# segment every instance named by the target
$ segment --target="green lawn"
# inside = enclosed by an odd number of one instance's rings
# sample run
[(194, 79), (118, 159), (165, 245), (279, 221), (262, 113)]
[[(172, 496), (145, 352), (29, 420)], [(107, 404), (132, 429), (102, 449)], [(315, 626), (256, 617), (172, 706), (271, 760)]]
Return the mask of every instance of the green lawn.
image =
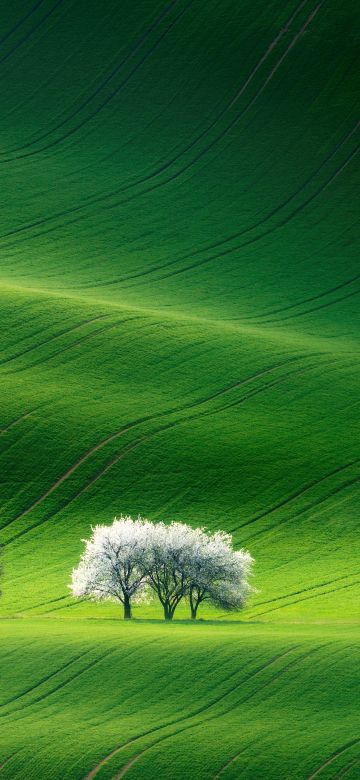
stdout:
[[(358, 696), (360, 425), (358, 166), (359, 11), (353, 2), (229, 0), (122, 0), (19, 0), (0, 9), (1, 128), (0, 133), (1, 210), (0, 215), (0, 529), (4, 568), (0, 606), (1, 678), (0, 778), (6, 780), (121, 778), (285, 780), (356, 780), (360, 775)], [(247, 546), (255, 559), (255, 593), (242, 615), (225, 615), (203, 607), (198, 625), (189, 624), (186, 604), (179, 607), (174, 625), (163, 626), (157, 603), (137, 608), (133, 625), (122, 624), (118, 605), (76, 602), (69, 596), (68, 582), (92, 523), (108, 522), (122, 512), (158, 520), (178, 520), (233, 532), (235, 546)]]
[[(310, 778), (324, 765), (323, 777), (342, 777), (343, 770), (354, 780), (359, 770), (359, 716), (354, 687), (359, 684), (359, 631), (345, 627), (340, 636), (334, 627), (267, 626), (246, 622), (228, 625), (221, 623), (164, 625), (155, 621), (128, 625), (112, 620), (108, 621), (28, 619), (2, 622), (7, 644), (1, 656), (1, 668), (10, 682), (1, 703), (2, 737), (7, 746), (3, 756), (12, 756), (2, 771), (3, 777), (102, 778), (134, 777), (199, 778), (272, 777)], [(13, 676), (14, 665), (19, 673)]]

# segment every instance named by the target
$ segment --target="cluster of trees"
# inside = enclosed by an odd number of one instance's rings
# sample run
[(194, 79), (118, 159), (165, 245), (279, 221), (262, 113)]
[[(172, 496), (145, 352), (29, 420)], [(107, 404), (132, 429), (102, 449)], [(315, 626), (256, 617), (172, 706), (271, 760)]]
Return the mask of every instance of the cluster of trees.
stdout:
[(247, 550), (233, 551), (231, 535), (220, 531), (211, 533), (202, 528), (193, 529), (188, 525), (176, 521), (168, 525), (161, 522), (156, 524), (141, 518), (134, 520), (130, 517), (119, 517), (110, 526), (98, 525), (92, 529), (91, 539), (85, 540), (85, 548), (78, 566), (72, 573), (71, 592), (76, 597), (90, 597), (96, 600), (108, 599), (120, 601), (124, 607), (124, 619), (132, 618), (132, 604), (145, 602), (155, 594), (163, 606), (165, 620), (171, 620), (180, 601), (185, 598), (190, 606), (191, 618), (196, 619), (199, 606), (206, 601), (226, 611), (237, 610), (243, 607), (252, 589), (248, 581), (253, 561)]

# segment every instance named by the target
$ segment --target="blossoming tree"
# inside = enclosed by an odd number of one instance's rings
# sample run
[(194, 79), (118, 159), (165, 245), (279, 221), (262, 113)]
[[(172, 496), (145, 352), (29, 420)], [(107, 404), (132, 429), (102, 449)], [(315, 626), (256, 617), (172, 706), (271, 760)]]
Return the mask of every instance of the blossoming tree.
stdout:
[(72, 573), (71, 591), (74, 596), (78, 597), (89, 596), (95, 600), (107, 599), (120, 601), (123, 605), (125, 619), (131, 618), (131, 604), (134, 600), (139, 601), (145, 596), (146, 586), (146, 575), (142, 565), (147, 547), (147, 528), (150, 524), (145, 521), (139, 520), (134, 521), (129, 517), (121, 517), (115, 520), (111, 526), (97, 525), (93, 530), (91, 538), (85, 542), (85, 550), (81, 557), (79, 565)]
[(232, 547), (232, 539), (231, 535), (221, 531), (212, 534), (197, 528), (194, 533), (193, 544), (189, 546), (187, 563), (188, 571), (188, 583), (187, 594), (190, 606), (192, 620), (196, 618), (199, 605), (206, 601), (226, 611), (236, 611), (243, 607), (249, 594), (253, 590), (248, 581), (252, 566), (253, 560), (249, 552), (245, 550), (234, 551)]
[(131, 618), (131, 603), (144, 601), (149, 593), (154, 593), (162, 605), (165, 620), (172, 620), (177, 607), (184, 597), (189, 601), (192, 619), (196, 619), (199, 606), (206, 601), (226, 611), (237, 610), (243, 607), (252, 589), (248, 582), (253, 560), (246, 550), (233, 551), (232, 536), (221, 531), (211, 533), (201, 528), (194, 529), (185, 523), (174, 522), (168, 525), (162, 522), (155, 524), (140, 518), (135, 521), (130, 517), (119, 517), (111, 526), (99, 525), (93, 529), (91, 538), (87, 541), (78, 566), (72, 573), (71, 591), (75, 597), (87, 596), (96, 600), (109, 599), (121, 601), (124, 608), (124, 618)]

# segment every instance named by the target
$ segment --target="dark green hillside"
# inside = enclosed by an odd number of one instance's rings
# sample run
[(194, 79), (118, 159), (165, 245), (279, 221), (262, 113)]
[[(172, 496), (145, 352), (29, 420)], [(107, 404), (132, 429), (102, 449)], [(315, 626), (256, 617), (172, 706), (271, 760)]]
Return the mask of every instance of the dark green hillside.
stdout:
[[(0, 8), (1, 131), (0, 296), (1, 347), (0, 366), (0, 531), (5, 571), (0, 606), (4, 638), (6, 728), (1, 738), (0, 777), (80, 780), (105, 756), (124, 743), (124, 763), (117, 756), (99, 767), (99, 778), (231, 778), (356, 779), (360, 772), (354, 677), (360, 586), (359, 526), (360, 290), (358, 210), (360, 124), (358, 117), (360, 13), (351, 0), (289, 2), (166, 0), (21, 0)], [(67, 585), (90, 525), (121, 512), (146, 515), (153, 520), (174, 519), (232, 532), (236, 546), (247, 546), (256, 559), (255, 593), (239, 624), (176, 625), (172, 635), (154, 623), (119, 628), (117, 606), (73, 603)], [(226, 679), (240, 670), (247, 681), (247, 664), (251, 672), (251, 701), (227, 698)], [(286, 674), (268, 692), (261, 672), (280, 652), (293, 663)], [(135, 610), (136, 618), (155, 619), (161, 614), (156, 604)], [(226, 616), (203, 609), (202, 618), (222, 621)], [(210, 731), (200, 715), (211, 707)], [(46, 700), (53, 675), (56, 683), (52, 700)], [(98, 637), (109, 655), (103, 663)], [(182, 606), (176, 617), (188, 617)]]

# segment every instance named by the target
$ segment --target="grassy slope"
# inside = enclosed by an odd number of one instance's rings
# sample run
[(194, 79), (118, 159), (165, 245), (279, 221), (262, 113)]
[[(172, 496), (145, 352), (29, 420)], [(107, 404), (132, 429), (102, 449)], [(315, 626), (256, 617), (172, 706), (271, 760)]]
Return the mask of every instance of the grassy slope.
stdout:
[[(45, 777), (116, 778), (128, 773), (130, 777), (215, 778), (219, 776), (262, 778), (310, 778), (323, 766), (323, 777), (341, 777), (344, 770), (352, 780), (359, 776), (359, 716), (352, 690), (359, 681), (358, 633), (349, 628), (341, 635), (327, 626), (320, 637), (314, 628), (280, 628), (275, 626), (243, 625), (136, 624), (132, 626), (98, 620), (94, 637), (89, 630), (89, 621), (23, 621), (9, 621), (6, 630), (7, 654), (1, 665), (11, 681), (1, 711), (2, 735), (7, 747), (4, 757), (10, 759), (2, 771), (5, 780), (15, 777)], [(12, 677), (13, 665), (19, 663), (19, 675)], [(34, 678), (34, 665), (39, 662), (42, 668)], [(329, 673), (334, 684), (329, 687)]]
[[(205, 708), (226, 690), (226, 672), (239, 671), (238, 642), (251, 672), (276, 656), (276, 651), (305, 654), (304, 645), (319, 655), (300, 660), (262, 697), (262, 671), (249, 683), (254, 702), (235, 697), (215, 705), (211, 749), (208, 728), (197, 720), (192, 731), (151, 749), (127, 771), (135, 777), (211, 777), (244, 747), (246, 751), (223, 771), (224, 777), (306, 777), (357, 735), (351, 679), (355, 670), (354, 641), (360, 591), (358, 536), (359, 479), (358, 238), (355, 203), (359, 135), (355, 101), (358, 50), (353, 3), (273, 2), (125, 2), (45, 1), (34, 6), (24, 1), (3, 11), (0, 65), (3, 77), (0, 165), (4, 192), (0, 234), (1, 280), (1, 539), (5, 546), (4, 616), (23, 615), (21, 622), (3, 622), (9, 668), (4, 700), (19, 696), (26, 706), (26, 737), (18, 707), (8, 706), (0, 760), (20, 751), (0, 773), (5, 777), (57, 777), (79, 778), (115, 746), (154, 727)], [(111, 622), (95, 624), (110, 657), (86, 669), (102, 652), (93, 635), (94, 622), (49, 620), (56, 617), (115, 617), (117, 608), (73, 604), (67, 592), (68, 577), (90, 525), (122, 511), (145, 514), (154, 519), (173, 518), (233, 531), (236, 544), (248, 546), (257, 559), (256, 585), (260, 589), (246, 613), (247, 626), (175, 626), (172, 633), (154, 624), (121, 629)], [(321, 777), (356, 777), (356, 745), (321, 769)], [(43, 698), (53, 687), (40, 679), (53, 672), (61, 684), (69, 680), (65, 697), (56, 690), (46, 711)], [(89, 649), (81, 680), (61, 665)], [(115, 777), (123, 758), (114, 757), (98, 776)], [(139, 753), (137, 744), (124, 750), (125, 763)], [(140, 611), (143, 618), (160, 616), (155, 605)], [(136, 647), (136, 668), (122, 660)], [(50, 616), (45, 622), (31, 617), (42, 612)]]

